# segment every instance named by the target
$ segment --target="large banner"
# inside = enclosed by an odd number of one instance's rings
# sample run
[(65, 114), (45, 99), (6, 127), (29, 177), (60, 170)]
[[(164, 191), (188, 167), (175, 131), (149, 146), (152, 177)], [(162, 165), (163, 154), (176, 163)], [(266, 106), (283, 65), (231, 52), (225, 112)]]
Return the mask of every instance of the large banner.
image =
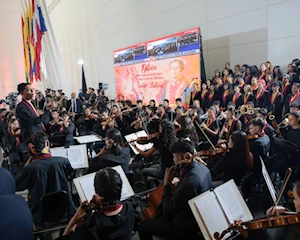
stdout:
[(169, 99), (171, 106), (175, 106), (175, 98), (182, 98), (185, 105), (188, 105), (190, 100), (190, 94), (192, 90), (192, 85), (195, 81), (200, 85), (200, 51), (201, 47), (199, 42), (200, 28), (197, 28), (175, 34), (162, 38), (143, 43), (120, 50), (114, 51), (114, 69), (115, 75), (117, 99), (131, 100), (134, 104), (139, 99), (148, 104), (152, 98), (159, 104), (164, 99)]

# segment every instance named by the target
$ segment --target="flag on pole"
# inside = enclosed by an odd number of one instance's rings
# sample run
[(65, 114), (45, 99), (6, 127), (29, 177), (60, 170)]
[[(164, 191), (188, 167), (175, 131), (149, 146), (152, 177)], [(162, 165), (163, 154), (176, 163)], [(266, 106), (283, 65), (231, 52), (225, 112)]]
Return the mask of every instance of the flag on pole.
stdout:
[(206, 80), (206, 74), (204, 61), (203, 52), (202, 37), (201, 35), (199, 36), (200, 40), (200, 63), (201, 79), (201, 83), (205, 82)]
[(85, 76), (84, 69), (84, 65), (82, 65), (82, 88), (83, 98), (85, 98), (87, 90), (87, 88)]
[(25, 39), (24, 33), (25, 34), (24, 30), (25, 26), (24, 22), (24, 18), (25, 17), (21, 16), (22, 30), (23, 47), (24, 57), (25, 74), (26, 81), (28, 84), (28, 80), (27, 65), (26, 49), (25, 51), (26, 48)]

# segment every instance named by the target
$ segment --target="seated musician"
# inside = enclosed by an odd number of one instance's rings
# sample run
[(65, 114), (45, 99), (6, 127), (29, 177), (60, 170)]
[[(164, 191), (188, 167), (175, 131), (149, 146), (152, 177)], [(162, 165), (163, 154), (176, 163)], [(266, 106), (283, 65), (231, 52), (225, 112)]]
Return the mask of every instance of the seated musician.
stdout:
[(162, 120), (166, 119), (170, 119), (168, 114), (165, 109), (166, 109), (165, 106), (166, 105), (160, 104), (159, 105), (157, 111), (157, 112), (159, 116), (155, 115), (154, 116), (153, 118), (156, 119)]
[(16, 188), (15, 181), (9, 172), (5, 169), (0, 167), (0, 210), (1, 222), (0, 227), (1, 239), (5, 239), (20, 240), (26, 239), (30, 240), (34, 239), (32, 234), (33, 226), (33, 222), (31, 213), (26, 202), (23, 197), (15, 194)]
[(177, 98), (175, 101), (176, 101), (176, 107), (178, 107), (182, 108), (183, 112), (187, 111), (186, 110), (182, 103), (182, 99), (181, 98)]
[(189, 117), (190, 117), (193, 124), (196, 130), (198, 136), (202, 135), (201, 134), (201, 131), (199, 127), (200, 123), (201, 125), (201, 120), (199, 114), (198, 116), (197, 109), (199, 108), (195, 107), (197, 106), (191, 105), (188, 110), (187, 112), (188, 112)]
[(266, 157), (267, 157), (270, 150), (270, 140), (268, 136), (264, 133), (265, 121), (261, 118), (255, 118), (249, 122), (249, 142), (250, 150), (253, 156), (254, 163), (253, 166), (253, 170), (255, 175), (257, 179), (261, 177), (261, 167), (260, 156), (263, 161), (265, 161)]
[(159, 129), (159, 139), (153, 139), (154, 144), (152, 148), (145, 152), (139, 149), (133, 142), (132, 145), (140, 154), (146, 158), (150, 157), (157, 149), (160, 155), (160, 164), (153, 165), (148, 168), (144, 168), (141, 173), (144, 181), (147, 187), (150, 188), (150, 184), (148, 181), (148, 176), (157, 178), (162, 179), (166, 168), (173, 166), (173, 156), (170, 150), (170, 146), (177, 140), (175, 130), (174, 124), (166, 118), (160, 122)]
[(74, 207), (70, 191), (68, 186), (68, 182), (71, 178), (73, 170), (68, 159), (61, 157), (52, 157), (50, 153), (50, 143), (48, 139), (48, 135), (44, 133), (34, 133), (29, 140), (29, 149), (32, 156), (28, 160), (25, 165), (20, 171), (15, 178), (17, 191), (21, 191), (28, 189), (31, 201), (31, 210), (33, 215), (34, 221), (40, 223), (42, 219), (41, 218), (39, 204), (41, 198), (44, 194), (63, 190), (67, 192), (69, 196), (70, 205), (70, 211)]
[(9, 151), (9, 159), (11, 166), (11, 173), (16, 174), (19, 169), (19, 167), (24, 165), (27, 160), (29, 156), (27, 148), (26, 143), (25, 144), (21, 135), (21, 131), (19, 123), (17, 119), (16, 118), (12, 118), (8, 123), (8, 134), (5, 134), (2, 139), (3, 147), (4, 148)]
[(214, 100), (216, 101), (213, 101), (211, 105), (216, 111), (216, 117), (219, 117), (222, 111), (221, 112), (220, 105), (220, 101), (218, 100)]
[(204, 113), (203, 109), (201, 107), (200, 101), (197, 99), (196, 98), (193, 102), (193, 105), (197, 107), (197, 112), (198, 116), (202, 116)]
[(74, 144), (74, 137), (75, 125), (70, 119), (69, 121), (69, 116), (66, 111), (61, 111), (59, 115), (61, 119), (61, 127), (60, 132), (66, 134), (66, 138), (65, 145), (66, 147), (70, 146)]
[(227, 146), (228, 146), (229, 152), (225, 154), (222, 158), (218, 160), (215, 166), (213, 167), (212, 172), (213, 177), (217, 177), (218, 175), (223, 174), (221, 177), (224, 182), (229, 181), (227, 180), (233, 179), (237, 185), (241, 185), (240, 184), (241, 179), (247, 174), (247, 172), (251, 171), (253, 163), (253, 158), (250, 150), (248, 141), (247, 136), (244, 132), (240, 131), (235, 131), (230, 135)]
[(234, 108), (228, 108), (226, 112), (225, 111), (225, 116), (226, 120), (222, 128), (222, 133), (224, 134), (220, 134), (220, 137), (224, 139), (225, 141), (229, 139), (229, 137), (232, 133), (236, 131), (241, 130), (241, 122), (237, 119), (236, 118), (234, 114), (235, 114), (235, 112)]
[(266, 108), (262, 108), (256, 113), (256, 117), (258, 117), (264, 120), (265, 124), (264, 129), (263, 129), (265, 134), (269, 137), (271, 146), (270, 144), (271, 149), (272, 149), (274, 141), (274, 138), (276, 134), (275, 130), (267, 121), (269, 114), (268, 116), (268, 112)]
[(170, 104), (168, 99), (164, 99), (163, 102), (163, 104), (165, 108), (165, 113), (167, 114), (168, 118), (172, 120), (173, 118), (174, 120), (173, 112), (170, 106), (168, 105)]
[(202, 129), (199, 139), (199, 141), (203, 141), (203, 149), (207, 150), (208, 149), (211, 147), (211, 144), (215, 145), (216, 144), (218, 140), (219, 128), (219, 123), (216, 117), (216, 111), (214, 107), (210, 107), (207, 111), (207, 113), (208, 119), (203, 122), (202, 122), (200, 126)]
[(193, 123), (190, 117), (186, 115), (184, 115), (179, 118), (178, 118), (177, 122), (179, 125), (181, 129), (181, 130), (177, 132), (177, 137), (180, 138), (189, 138), (194, 145), (197, 146), (199, 142), (199, 138), (198, 137), (197, 132)]
[(153, 98), (152, 100), (150, 100), (149, 104), (153, 109), (155, 113), (156, 109), (157, 111), (156, 102)]
[(185, 113), (182, 107), (178, 106), (175, 108), (176, 112), (176, 116), (173, 122), (176, 128), (179, 127), (178, 120), (181, 116), (185, 115)]
[(117, 129), (115, 128), (111, 128), (113, 129), (108, 130), (105, 135), (105, 142), (106, 146), (100, 151), (92, 161), (90, 166), (88, 170), (89, 173), (95, 172), (106, 167), (113, 167), (119, 165), (121, 165), (125, 173), (129, 172), (130, 151), (129, 147), (123, 147), (123, 140), (121, 132)]
[[(188, 203), (189, 200), (206, 191), (211, 187), (211, 175), (208, 168), (204, 165), (198, 162), (193, 159), (194, 148), (191, 142), (187, 140), (177, 140), (171, 147), (170, 151), (173, 153), (175, 166), (166, 169), (163, 182), (164, 190), (163, 199), (158, 211), (158, 214), (155, 219), (148, 219), (141, 221), (139, 229), (139, 235), (141, 240), (150, 240), (154, 238), (151, 236), (158, 236), (173, 239), (193, 239), (200, 236), (195, 236), (199, 230)], [(176, 172), (180, 180), (174, 191), (172, 192), (171, 183), (175, 175)]]
[(300, 131), (300, 116), (299, 112), (292, 112), (288, 114), (288, 121), (289, 125), (281, 130), (281, 133), (284, 139), (275, 138), (276, 144), (278, 147), (276, 148), (277, 152), (272, 159), (271, 163), (273, 172), (279, 172), (284, 177), (284, 170), (289, 166), (295, 166), (299, 165), (299, 161), (300, 153), (299, 155), (300, 145), (300, 137), (299, 139)]
[[(78, 209), (75, 215), (73, 216), (64, 232), (62, 239), (78, 240), (85, 239), (119, 239), (130, 240), (132, 237), (132, 232), (134, 231), (135, 223), (140, 220), (140, 216), (129, 201), (120, 202), (122, 189), (122, 180), (118, 172), (110, 168), (105, 168), (96, 173), (94, 181), (95, 194), (89, 205), (85, 208), (82, 206), (88, 204), (87, 201), (83, 202)], [(92, 214), (90, 214), (84, 210), (89, 208), (97, 211)], [(75, 232), (72, 231), (76, 227)]]
[(47, 126), (48, 131), (47, 132), (51, 134), (59, 132), (60, 127), (58, 123), (59, 121), (59, 114), (57, 109), (55, 109), (51, 111), (51, 117), (52, 119)]
[(79, 118), (76, 123), (79, 129), (79, 133), (81, 136), (91, 134), (89, 133), (93, 132), (94, 128), (93, 128), (95, 124), (97, 121), (98, 116), (95, 114), (91, 112), (93, 111), (89, 108), (86, 108), (84, 113), (83, 116), (79, 117)]
[[(295, 212), (291, 212), (290, 210), (285, 208), (281, 206), (274, 206), (270, 208), (266, 211), (266, 215), (271, 216), (278, 216), (287, 212), (287, 214), (291, 213), (293, 214), (300, 213), (300, 182), (297, 182), (294, 187), (293, 190), (293, 198), (294, 198), (293, 202), (295, 210)], [(284, 234), (282, 240), (299, 240), (300, 238), (300, 228), (299, 224), (294, 224), (296, 225), (289, 225), (286, 227), (285, 228)]]

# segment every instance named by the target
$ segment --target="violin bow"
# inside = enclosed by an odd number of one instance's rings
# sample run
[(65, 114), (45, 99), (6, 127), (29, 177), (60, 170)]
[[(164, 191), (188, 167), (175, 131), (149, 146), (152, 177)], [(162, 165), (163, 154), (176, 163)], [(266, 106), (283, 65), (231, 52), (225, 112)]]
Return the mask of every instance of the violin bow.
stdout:
[(210, 144), (214, 151), (215, 150), (216, 150), (215, 146), (213, 144), (206, 134), (197, 121), (196, 119), (195, 122), (198, 128), (199, 128), (206, 139)]
[(284, 191), (289, 180), (291, 176), (292, 172), (291, 168), (289, 168), (286, 170), (286, 174), (282, 185), (280, 189), (278, 197), (274, 205), (275, 206), (277, 206), (281, 199)]

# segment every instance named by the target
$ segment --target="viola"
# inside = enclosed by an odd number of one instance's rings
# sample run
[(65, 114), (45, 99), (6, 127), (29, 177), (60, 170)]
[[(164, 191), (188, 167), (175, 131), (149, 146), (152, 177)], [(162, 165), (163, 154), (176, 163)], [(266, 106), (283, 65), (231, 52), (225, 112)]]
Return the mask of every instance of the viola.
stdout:
[(262, 229), (273, 228), (291, 225), (298, 224), (300, 223), (300, 214), (298, 213), (290, 213), (288, 214), (265, 218), (244, 223), (239, 222), (238, 226), (235, 224), (232, 225), (227, 229), (220, 234), (216, 232), (213, 237), (217, 240), (222, 240), (225, 235), (235, 229), (243, 231), (240, 227), (245, 226), (247, 230), (257, 230)]

